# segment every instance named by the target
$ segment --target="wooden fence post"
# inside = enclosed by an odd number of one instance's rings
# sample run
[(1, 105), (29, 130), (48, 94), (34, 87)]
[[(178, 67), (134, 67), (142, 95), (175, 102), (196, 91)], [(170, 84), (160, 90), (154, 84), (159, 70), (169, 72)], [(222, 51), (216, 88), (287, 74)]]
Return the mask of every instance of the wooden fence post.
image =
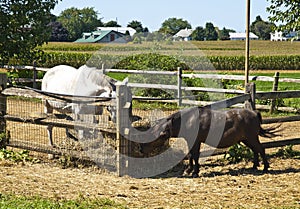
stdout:
[(251, 98), (250, 100), (245, 102), (245, 108), (248, 109), (254, 110), (256, 109), (255, 104), (255, 100), (256, 88), (255, 83), (248, 83), (246, 86), (246, 93), (250, 94)]
[(105, 66), (104, 62), (101, 66), (103, 74), (106, 74), (105, 70)]
[(177, 101), (178, 106), (181, 106), (182, 104), (182, 88), (181, 90), (182, 86), (182, 70), (179, 66), (178, 68), (177, 79), (178, 87), (177, 91), (178, 103)]
[(7, 85), (7, 75), (3, 73), (4, 74), (0, 74), (0, 111), (0, 148), (5, 148), (8, 143), (9, 137), (6, 132), (6, 122), (4, 118), (5, 114), (6, 116), (7, 101), (6, 96), (1, 93), (6, 87)]
[(36, 89), (37, 89), (37, 82), (36, 84), (37, 75), (36, 64), (37, 66), (36, 61), (33, 61), (33, 88)]
[(131, 95), (129, 91), (129, 88), (123, 83), (117, 83), (116, 86), (116, 101), (117, 113), (116, 126), (117, 130), (116, 134), (117, 139), (116, 143), (117, 147), (117, 173), (120, 177), (121, 176), (128, 174), (129, 164), (130, 145), (129, 136), (129, 123), (129, 110), (131, 106)]
[[(279, 72), (276, 72), (274, 76), (274, 79), (272, 91), (276, 91), (278, 90), (279, 76)], [(271, 99), (271, 104), (270, 111), (271, 115), (275, 110), (276, 106), (276, 99)]]

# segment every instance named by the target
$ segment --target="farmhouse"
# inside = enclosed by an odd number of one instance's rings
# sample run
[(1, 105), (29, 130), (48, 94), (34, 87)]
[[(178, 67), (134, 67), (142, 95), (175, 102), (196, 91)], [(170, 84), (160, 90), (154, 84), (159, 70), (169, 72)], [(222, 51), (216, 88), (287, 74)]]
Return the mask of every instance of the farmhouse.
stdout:
[(274, 31), (276, 32), (269, 34), (271, 35), (271, 39), (269, 40), (274, 41), (280, 41), (295, 40), (299, 40), (298, 32), (294, 31), (287, 33), (285, 33), (281, 31)]
[(126, 43), (125, 37), (125, 34), (117, 31), (111, 30), (98, 30), (96, 31), (83, 33), (82, 38), (76, 40), (75, 42), (78, 43), (107, 43), (111, 42)]
[[(246, 33), (229, 33), (230, 37), (230, 40), (246, 40)], [(250, 39), (253, 40), (258, 40), (258, 35), (257, 37), (254, 33), (250, 32), (249, 35)]]
[(191, 29), (186, 29), (188, 28), (184, 29), (181, 30), (173, 36), (173, 39), (177, 41), (188, 41), (192, 40), (192, 37), (191, 37), (193, 30)]

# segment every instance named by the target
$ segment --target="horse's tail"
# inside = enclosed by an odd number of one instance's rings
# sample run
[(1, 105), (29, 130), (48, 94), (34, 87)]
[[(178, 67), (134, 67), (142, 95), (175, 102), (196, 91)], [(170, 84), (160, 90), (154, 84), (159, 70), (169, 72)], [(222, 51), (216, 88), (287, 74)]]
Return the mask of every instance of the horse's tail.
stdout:
[[(262, 128), (260, 125), (259, 135), (263, 137), (270, 138), (278, 136), (280, 136), (282, 135), (277, 132), (279, 132), (283, 129), (280, 129), (281, 124), (268, 128)], [(258, 119), (259, 117), (260, 123), (261, 125), (262, 123), (262, 117), (260, 112), (256, 111), (257, 115)]]

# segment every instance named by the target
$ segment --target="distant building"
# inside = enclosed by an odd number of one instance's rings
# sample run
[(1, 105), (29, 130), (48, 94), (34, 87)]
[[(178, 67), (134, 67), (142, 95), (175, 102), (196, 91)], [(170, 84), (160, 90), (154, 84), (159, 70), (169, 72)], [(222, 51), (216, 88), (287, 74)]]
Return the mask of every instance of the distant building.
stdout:
[(126, 34), (127, 30), (128, 31), (130, 36), (133, 36), (136, 32), (136, 30), (130, 27), (97, 27), (97, 30), (100, 31), (106, 31), (111, 30), (125, 34)]
[(280, 31), (276, 31), (273, 33), (271, 33), (271, 39), (269, 40), (274, 41), (280, 41), (295, 40), (299, 40), (298, 32), (294, 31), (287, 33), (285, 33)]
[(126, 43), (125, 37), (125, 34), (112, 30), (96, 30), (98, 31), (90, 32), (86, 32), (82, 34), (82, 38), (76, 40), (75, 42), (78, 43), (107, 43), (111, 42)]
[[(230, 40), (246, 40), (246, 33), (229, 33), (230, 37)], [(254, 33), (250, 32), (249, 35), (250, 40), (258, 40), (258, 35), (257, 37)]]
[(192, 36), (193, 30), (191, 29), (186, 29), (188, 28), (184, 29), (183, 29), (176, 33), (173, 37), (174, 40), (179, 41), (188, 41), (192, 40), (191, 34)]

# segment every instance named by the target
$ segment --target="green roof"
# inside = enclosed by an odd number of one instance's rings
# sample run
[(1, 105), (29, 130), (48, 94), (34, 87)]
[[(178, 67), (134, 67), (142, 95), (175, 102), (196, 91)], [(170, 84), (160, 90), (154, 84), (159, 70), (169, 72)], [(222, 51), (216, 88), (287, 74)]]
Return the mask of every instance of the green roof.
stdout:
[(102, 31), (96, 31), (89, 33), (83, 33), (84, 37), (86, 35), (91, 35), (87, 38), (83, 38), (85, 37), (76, 40), (75, 42), (80, 43), (93, 43), (97, 42), (101, 40), (107, 35), (111, 32), (113, 31), (111, 30), (104, 31), (100, 30)]

